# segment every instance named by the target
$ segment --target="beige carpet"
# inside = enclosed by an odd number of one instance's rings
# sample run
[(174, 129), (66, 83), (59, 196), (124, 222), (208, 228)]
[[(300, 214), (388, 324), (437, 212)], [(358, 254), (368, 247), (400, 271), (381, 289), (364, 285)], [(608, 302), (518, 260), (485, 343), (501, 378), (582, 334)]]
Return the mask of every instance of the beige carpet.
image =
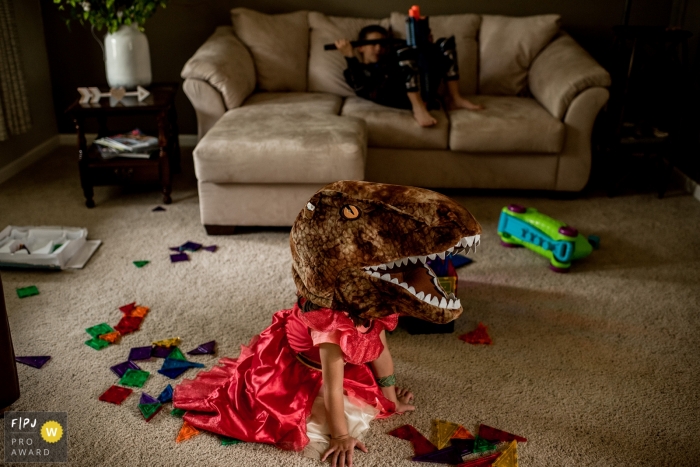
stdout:
[[(407, 422), (428, 435), (434, 417), (458, 422), (473, 430), (481, 422), (528, 437), (529, 441), (519, 446), (520, 466), (700, 466), (700, 326), (700, 202), (680, 193), (660, 201), (652, 194), (630, 194), (615, 198), (590, 195), (571, 201), (484, 195), (459, 198), (483, 225), (482, 245), (475, 263), (460, 270), (460, 297), (466, 308), (453, 335), (412, 336), (400, 329), (389, 337), (399, 383), (415, 391), (417, 412), (374, 423), (366, 439), (369, 453), (356, 455), (356, 466), (412, 466), (410, 445), (384, 433)], [(215, 338), (219, 356), (237, 356), (239, 347), (267, 325), (273, 313), (294, 303), (287, 232), (271, 230), (208, 238), (199, 222), (198, 203), (191, 161), (186, 163), (166, 212), (150, 212), (160, 201), (158, 191), (96, 188), (96, 209), (84, 208), (73, 148), (63, 148), (0, 187), (0, 218), (2, 224), (87, 226), (91, 237), (105, 242), (83, 270), (59, 272), (1, 271), (16, 355), (52, 355), (52, 360), (41, 370), (19, 365), (22, 396), (12, 409), (30, 411), (68, 411), (70, 459), (74, 465), (183, 466), (205, 465), (240, 466), (312, 466), (320, 463), (264, 445), (246, 444), (224, 447), (215, 436), (203, 435), (177, 445), (174, 441), (182, 421), (163, 411), (147, 424), (137, 412), (138, 392), (120, 406), (100, 402), (97, 397), (117, 380), (108, 367), (125, 360), (130, 347), (146, 345), (157, 339), (181, 336), (184, 351)], [(518, 201), (601, 237), (603, 247), (564, 276), (548, 271), (546, 260), (528, 251), (501, 248), (495, 230), (501, 206)], [(119, 318), (118, 306), (134, 301), (152, 308), (141, 330), (99, 353), (85, 345), (85, 328), (105, 321), (115, 325)], [(220, 245), (218, 253), (192, 253), (190, 263), (170, 264), (167, 248), (189, 240)], [(474, 328), (477, 322), (485, 322), (494, 340), (494, 346), (470, 346), (456, 337)], [(156, 396), (169, 381), (156, 373), (160, 360), (142, 364), (152, 374), (144, 388)], [(41, 295), (19, 300), (14, 288), (35, 284)], [(151, 260), (150, 265), (138, 270), (131, 261)], [(196, 357), (210, 368), (217, 357)]]

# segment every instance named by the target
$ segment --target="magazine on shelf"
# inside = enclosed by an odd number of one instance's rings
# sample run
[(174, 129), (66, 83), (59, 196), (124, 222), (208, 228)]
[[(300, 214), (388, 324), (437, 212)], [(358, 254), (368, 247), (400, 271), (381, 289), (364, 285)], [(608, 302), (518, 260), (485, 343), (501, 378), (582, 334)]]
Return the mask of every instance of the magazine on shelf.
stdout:
[(94, 141), (98, 148), (102, 157), (106, 159), (117, 157), (141, 158), (146, 159), (151, 157), (155, 151), (159, 149), (158, 138), (143, 134), (140, 130), (136, 129), (128, 133), (115, 135), (110, 137), (99, 138)]

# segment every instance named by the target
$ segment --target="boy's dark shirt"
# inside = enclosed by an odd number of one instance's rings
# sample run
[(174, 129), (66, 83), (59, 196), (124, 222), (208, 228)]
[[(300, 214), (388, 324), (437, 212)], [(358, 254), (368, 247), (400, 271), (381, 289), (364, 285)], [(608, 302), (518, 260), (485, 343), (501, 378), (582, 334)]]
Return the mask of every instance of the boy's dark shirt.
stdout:
[(386, 106), (405, 109), (411, 109), (411, 105), (407, 95), (403, 77), (396, 61), (385, 57), (381, 58), (377, 63), (369, 64), (361, 63), (356, 57), (345, 57), (348, 66), (344, 73), (345, 80), (358, 96)]

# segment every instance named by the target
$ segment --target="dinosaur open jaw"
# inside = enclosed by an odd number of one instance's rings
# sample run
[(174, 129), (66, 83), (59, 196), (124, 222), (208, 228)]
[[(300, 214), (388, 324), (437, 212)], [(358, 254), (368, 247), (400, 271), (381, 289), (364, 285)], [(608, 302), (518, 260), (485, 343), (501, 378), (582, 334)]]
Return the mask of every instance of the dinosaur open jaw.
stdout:
[(456, 254), (463, 251), (467, 252), (474, 251), (480, 243), (480, 235), (464, 237), (452, 247), (442, 252), (402, 258), (380, 265), (363, 267), (366, 274), (402, 287), (417, 298), (435, 307), (447, 309), (457, 309), (461, 308), (460, 300), (452, 293), (448, 294), (440, 285), (437, 276), (426, 262), (437, 258), (444, 259), (447, 254)]

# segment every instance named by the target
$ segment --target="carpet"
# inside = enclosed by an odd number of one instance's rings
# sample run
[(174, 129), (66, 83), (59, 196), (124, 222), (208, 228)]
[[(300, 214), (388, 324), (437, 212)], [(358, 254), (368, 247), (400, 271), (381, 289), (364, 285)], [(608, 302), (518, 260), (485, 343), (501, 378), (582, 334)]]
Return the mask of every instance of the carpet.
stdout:
[[(365, 439), (369, 454), (356, 453), (356, 466), (412, 466), (410, 443), (385, 435), (391, 428), (410, 423), (427, 435), (435, 417), (459, 423), (474, 431), (480, 422), (527, 437), (529, 442), (519, 445), (520, 466), (525, 466), (700, 465), (700, 390), (700, 323), (700, 204), (687, 194), (658, 200), (654, 194), (629, 194), (611, 199), (591, 192), (573, 200), (497, 195), (456, 196), (483, 225), (482, 241), (472, 264), (460, 269), (459, 295), (465, 308), (453, 334), (413, 336), (400, 328), (388, 337), (399, 385), (410, 388), (416, 395), (416, 412), (374, 422)], [(222, 356), (236, 356), (244, 343), (267, 326), (274, 311), (292, 306), (295, 298), (287, 229), (249, 230), (234, 236), (208, 237), (200, 223), (196, 187), (190, 154), (185, 150), (183, 174), (176, 176), (172, 204), (163, 212), (151, 212), (161, 202), (158, 190), (96, 187), (95, 209), (84, 208), (74, 148), (64, 147), (0, 186), (0, 225), (59, 225), (87, 227), (90, 237), (104, 242), (83, 270), (56, 272), (2, 270), (2, 277), (16, 355), (50, 355), (54, 358), (39, 370), (18, 364), (22, 395), (13, 411), (67, 411), (70, 465), (229, 466), (315, 466), (318, 462), (259, 443), (221, 446), (218, 438), (207, 433), (178, 444), (174, 443), (182, 421), (169, 414), (170, 405), (147, 424), (137, 411), (138, 389), (120, 407), (97, 400), (117, 379), (108, 367), (126, 360), (130, 347), (147, 345), (154, 340), (180, 336), (185, 352), (210, 339), (218, 342), (218, 355), (196, 357), (209, 368)], [(545, 259), (523, 249), (502, 249), (496, 231), (499, 209), (512, 201), (532, 207), (601, 238), (601, 249), (575, 264), (568, 275), (550, 272)], [(151, 308), (140, 330), (100, 352), (85, 346), (85, 328), (103, 322), (115, 325), (120, 318), (119, 306), (134, 301)], [(188, 241), (219, 245), (218, 252), (194, 252), (189, 262), (170, 264), (168, 248)], [(456, 337), (475, 328), (479, 321), (488, 326), (493, 346), (471, 346)], [(161, 360), (139, 364), (152, 373), (143, 390), (156, 397), (170, 380), (156, 373)], [(19, 300), (15, 288), (37, 285), (41, 294)], [(131, 263), (136, 260), (150, 260), (141, 270)], [(197, 370), (189, 370), (183, 377), (192, 378)]]

